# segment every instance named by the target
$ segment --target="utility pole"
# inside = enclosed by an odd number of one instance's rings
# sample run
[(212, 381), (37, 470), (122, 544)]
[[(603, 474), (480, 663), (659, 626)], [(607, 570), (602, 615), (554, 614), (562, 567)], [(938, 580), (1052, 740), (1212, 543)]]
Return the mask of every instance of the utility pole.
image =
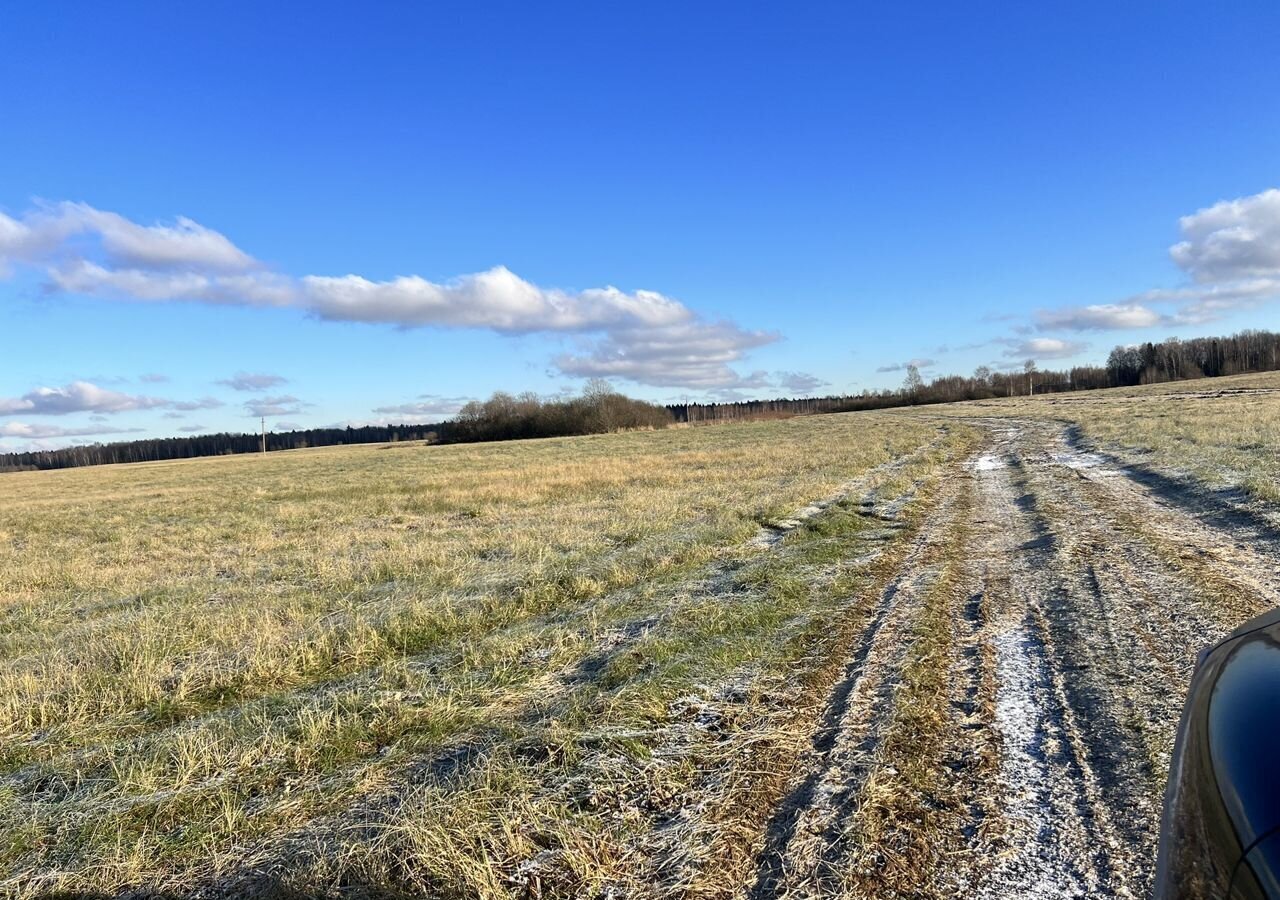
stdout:
[(262, 417), (261, 422), (261, 451), (264, 455), (267, 451), (266, 444), (266, 440), (265, 417)]

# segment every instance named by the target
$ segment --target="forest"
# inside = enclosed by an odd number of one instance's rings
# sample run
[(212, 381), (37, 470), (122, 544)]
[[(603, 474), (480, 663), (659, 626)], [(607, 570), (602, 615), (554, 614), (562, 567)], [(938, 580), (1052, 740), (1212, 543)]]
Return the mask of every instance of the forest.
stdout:
[[(589, 434), (643, 428), (661, 428), (674, 422), (691, 424), (885, 408), (1138, 385), (1280, 369), (1280, 333), (1247, 329), (1229, 336), (1176, 339), (1114, 347), (1104, 365), (1041, 370), (1034, 360), (1026, 360), (1012, 371), (980, 366), (970, 375), (945, 375), (926, 381), (913, 365), (900, 388), (829, 397), (660, 405), (626, 397), (601, 380), (591, 381), (580, 397), (546, 399), (532, 393), (495, 393), (486, 401), (470, 401), (452, 420), (429, 424), (405, 424), (309, 429), (266, 434), (266, 451), (349, 444), (413, 441), (459, 443)], [(251, 433), (220, 433), (196, 436), (159, 438), (45, 450), (0, 454), (0, 472), (177, 459), (261, 451), (263, 436)]]

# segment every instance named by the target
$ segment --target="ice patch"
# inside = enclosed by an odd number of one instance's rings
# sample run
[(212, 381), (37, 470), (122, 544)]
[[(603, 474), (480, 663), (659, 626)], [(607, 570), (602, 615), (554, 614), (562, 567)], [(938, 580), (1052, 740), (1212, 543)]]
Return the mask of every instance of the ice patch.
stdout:
[(1069, 452), (1069, 453), (1056, 454), (1052, 457), (1055, 463), (1077, 470), (1095, 468), (1107, 466), (1110, 461), (1105, 457), (1096, 453)]
[(972, 463), (972, 469), (979, 472), (996, 470), (1007, 467), (1007, 464), (1002, 457), (992, 454), (984, 454)]

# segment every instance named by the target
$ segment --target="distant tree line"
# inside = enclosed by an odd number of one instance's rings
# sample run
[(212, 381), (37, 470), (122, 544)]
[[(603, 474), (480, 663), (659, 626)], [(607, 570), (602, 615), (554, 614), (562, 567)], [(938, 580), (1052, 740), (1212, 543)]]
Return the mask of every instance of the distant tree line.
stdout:
[[(605, 381), (592, 381), (580, 397), (544, 400), (530, 393), (517, 396), (499, 392), (486, 401), (469, 402), (452, 421), (421, 425), (392, 425), (310, 429), (266, 434), (267, 451), (350, 444), (422, 441), (446, 443), (488, 441), (598, 433), (641, 428), (662, 428), (672, 423), (672, 415), (664, 407), (626, 397), (613, 390)], [(198, 457), (261, 452), (262, 435), (251, 433), (220, 433), (196, 436), (150, 439), (72, 447), (63, 449), (0, 454), (0, 472), (66, 468), (92, 465), (169, 460)]]
[(676, 422), (692, 424), (732, 420), (780, 418), (808, 414), (847, 411), (850, 403), (856, 401), (859, 397), (846, 395), (809, 398), (740, 401), (725, 403), (690, 403), (669, 405), (667, 409)]
[(944, 375), (925, 382), (917, 367), (909, 366), (901, 388), (817, 398), (674, 405), (669, 408), (676, 421), (695, 423), (888, 408), (902, 406), (1117, 387), (1265, 371), (1280, 370), (1280, 333), (1250, 329), (1230, 336), (1167, 340), (1113, 348), (1104, 366), (1076, 366), (1061, 370), (1041, 370), (1032, 359), (1019, 364), (1013, 371), (999, 371), (980, 365), (971, 376)]
[[(530, 393), (518, 395), (496, 392), (489, 400), (469, 402), (452, 421), (421, 425), (393, 425), (311, 429), (267, 434), (268, 451), (347, 444), (422, 441), (451, 443), (589, 434), (641, 428), (662, 428), (674, 422), (701, 423), (873, 409), (1137, 385), (1280, 369), (1280, 333), (1250, 329), (1227, 337), (1210, 337), (1115, 347), (1103, 366), (1080, 366), (1062, 370), (1041, 370), (1029, 359), (1014, 371), (996, 371), (980, 365), (971, 376), (945, 375), (926, 382), (914, 366), (909, 366), (903, 386), (897, 389), (827, 397), (660, 406), (621, 395), (603, 381), (592, 381), (580, 397), (547, 400)], [(0, 454), (0, 471), (64, 468), (100, 464), (167, 460), (260, 451), (261, 435), (222, 433), (91, 445), (55, 450)]]
[[(63, 449), (0, 454), (0, 471), (70, 468), (80, 466), (170, 460), (199, 457), (260, 452), (262, 436), (254, 433), (217, 433), (195, 436), (148, 439), (71, 447)], [(267, 434), (266, 439), (268, 451), (348, 444), (422, 440), (436, 440), (439, 429), (447, 427), (448, 423), (437, 425), (396, 425), (309, 429)]]

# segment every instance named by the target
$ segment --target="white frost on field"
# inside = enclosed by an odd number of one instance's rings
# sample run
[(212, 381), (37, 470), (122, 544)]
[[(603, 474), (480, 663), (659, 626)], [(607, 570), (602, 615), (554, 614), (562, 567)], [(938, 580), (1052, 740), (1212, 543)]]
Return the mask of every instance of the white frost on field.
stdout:
[(807, 521), (823, 513), (831, 506), (848, 496), (859, 483), (855, 480), (846, 484), (835, 494), (828, 498), (810, 503), (787, 519), (776, 522), (769, 526), (761, 526), (757, 534), (746, 543), (750, 549), (767, 549), (781, 542), (784, 536), (798, 528)]
[(1066, 829), (1057, 795), (1062, 787), (1046, 756), (1048, 720), (1044, 707), (1049, 678), (1036, 646), (1025, 627), (1017, 627), (999, 633), (994, 639), (997, 656), (998, 685), (995, 712), (996, 724), (1003, 737), (1000, 783), (1006, 814), (1011, 824), (1010, 846), (976, 895), (985, 898), (1035, 898), (1041, 900), (1087, 896), (1088, 892), (1072, 860), (1078, 860), (1079, 849), (1061, 844)]

